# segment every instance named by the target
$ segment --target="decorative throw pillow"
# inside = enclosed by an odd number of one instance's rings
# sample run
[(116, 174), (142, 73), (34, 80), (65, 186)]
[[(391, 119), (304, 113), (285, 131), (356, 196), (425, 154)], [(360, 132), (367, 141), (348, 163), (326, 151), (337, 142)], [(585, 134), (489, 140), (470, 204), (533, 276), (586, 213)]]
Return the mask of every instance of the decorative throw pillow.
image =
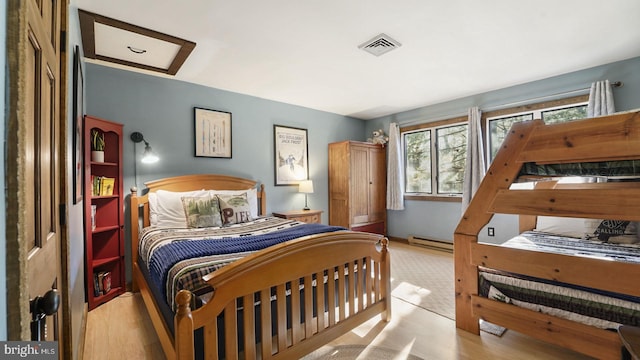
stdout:
[(637, 223), (635, 222), (620, 220), (603, 220), (591, 219), (586, 222), (590, 225), (590, 228), (588, 238), (597, 238), (604, 242), (623, 244), (631, 244), (639, 241), (638, 234)]
[(218, 201), (217, 197), (205, 196), (198, 197), (182, 197), (181, 200), (183, 205), (187, 226), (191, 228), (216, 227), (222, 226), (222, 223)]
[(255, 219), (259, 217), (258, 201), (257, 194), (257, 190), (254, 188), (246, 190), (210, 190), (212, 196), (219, 195), (239, 195), (246, 194), (247, 198), (251, 211), (251, 216)]
[(238, 195), (224, 195), (220, 194), (216, 195), (218, 199), (222, 221), (224, 225), (227, 225), (247, 222), (252, 220), (250, 205), (249, 205), (246, 194)]

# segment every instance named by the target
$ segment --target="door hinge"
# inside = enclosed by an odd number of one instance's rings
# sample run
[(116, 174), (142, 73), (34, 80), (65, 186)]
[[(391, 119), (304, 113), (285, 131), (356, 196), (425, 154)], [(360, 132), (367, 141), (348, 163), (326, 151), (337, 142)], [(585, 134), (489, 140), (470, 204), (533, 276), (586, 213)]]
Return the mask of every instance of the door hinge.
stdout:
[(62, 226), (66, 226), (66, 204), (62, 203), (60, 204), (59, 205), (59, 225)]

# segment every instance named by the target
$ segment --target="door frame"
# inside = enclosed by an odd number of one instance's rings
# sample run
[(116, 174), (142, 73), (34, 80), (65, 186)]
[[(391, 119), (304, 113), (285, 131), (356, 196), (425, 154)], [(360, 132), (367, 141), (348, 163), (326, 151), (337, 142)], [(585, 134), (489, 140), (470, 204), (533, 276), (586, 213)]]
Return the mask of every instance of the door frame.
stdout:
[[(26, 284), (28, 251), (24, 245), (24, 229), (21, 203), (24, 201), (22, 196), (24, 185), (20, 180), (24, 174), (23, 163), (24, 149), (20, 147), (25, 133), (19, 129), (25, 122), (25, 103), (24, 96), (21, 92), (21, 78), (24, 71), (24, 61), (26, 42), (26, 14), (27, 8), (24, 1), (8, 1), (6, 11), (6, 36), (7, 70), (5, 74), (8, 85), (7, 92), (5, 126), (6, 142), (5, 182), (6, 192), (5, 207), (6, 235), (6, 252), (7, 336), (8, 340), (25, 341), (30, 340), (30, 321), (28, 284)], [(60, 0), (60, 26), (61, 46), (60, 53), (59, 94), (58, 111), (59, 140), (57, 164), (59, 168), (59, 178), (56, 182), (58, 189), (61, 208), (56, 218), (67, 219), (68, 211), (66, 206), (68, 195), (67, 158), (68, 100), (68, 51), (65, 47), (67, 43), (68, 15), (69, 4), (67, 0)], [(71, 345), (70, 297), (68, 227), (66, 223), (60, 225), (60, 266), (62, 274), (60, 278), (61, 302), (59, 317), (59, 329), (62, 341), (58, 344), (60, 358), (70, 358), (72, 349)]]

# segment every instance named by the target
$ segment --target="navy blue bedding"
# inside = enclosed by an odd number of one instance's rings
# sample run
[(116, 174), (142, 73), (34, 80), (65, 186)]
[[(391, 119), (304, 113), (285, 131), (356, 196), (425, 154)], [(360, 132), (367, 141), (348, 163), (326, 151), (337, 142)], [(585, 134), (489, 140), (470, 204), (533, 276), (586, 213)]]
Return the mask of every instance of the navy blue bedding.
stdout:
[(308, 224), (290, 220), (269, 217), (258, 219), (249, 223), (222, 228), (188, 229), (159, 229), (147, 228), (142, 232), (140, 244), (140, 254), (143, 263), (147, 268), (151, 281), (158, 289), (162, 289), (164, 299), (173, 309), (175, 296), (179, 290), (186, 289), (198, 294), (211, 289), (201, 280), (203, 276), (251, 253), (286, 241), (309, 235), (338, 231), (345, 228), (318, 224)]

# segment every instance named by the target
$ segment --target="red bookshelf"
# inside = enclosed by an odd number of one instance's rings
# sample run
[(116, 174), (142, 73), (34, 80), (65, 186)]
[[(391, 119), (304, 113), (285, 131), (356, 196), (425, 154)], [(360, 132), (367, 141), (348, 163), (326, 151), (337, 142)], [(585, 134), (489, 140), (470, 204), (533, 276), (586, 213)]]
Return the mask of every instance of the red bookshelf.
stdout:
[[(123, 140), (122, 134), (123, 126), (122, 124), (86, 115), (84, 121), (84, 222), (86, 265), (85, 267), (86, 295), (89, 311), (125, 292), (125, 286), (123, 188), (122, 158)], [(100, 161), (92, 158), (92, 134), (95, 130), (104, 135), (104, 159)], [(104, 179), (113, 179), (113, 186), (103, 180), (101, 189), (96, 187), (96, 181)]]

